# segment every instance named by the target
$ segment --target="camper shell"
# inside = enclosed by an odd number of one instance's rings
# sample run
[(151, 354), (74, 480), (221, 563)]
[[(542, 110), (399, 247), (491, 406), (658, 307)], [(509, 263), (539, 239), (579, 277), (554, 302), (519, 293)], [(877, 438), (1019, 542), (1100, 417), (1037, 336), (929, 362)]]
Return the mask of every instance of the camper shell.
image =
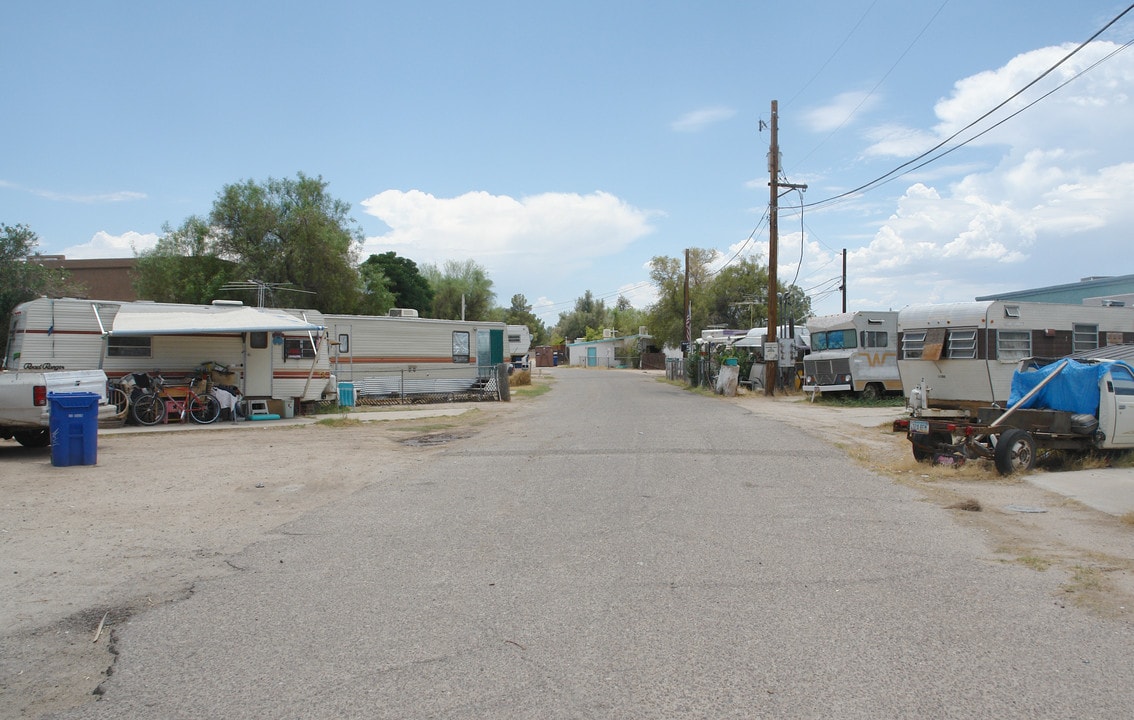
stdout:
[(387, 316), (323, 315), (330, 339), (331, 368), (338, 381), (349, 385), (349, 389), (359, 401), (386, 399), (402, 400), (410, 396), (442, 394), (452, 398), (469, 394), (479, 397), (492, 390), (497, 390), (497, 367), (505, 362), (505, 339), (507, 326), (502, 322), (446, 320), (422, 318), (394, 309), (394, 314)]
[(902, 386), (897, 363), (897, 311), (859, 311), (815, 317), (807, 322), (811, 351), (803, 360), (804, 372), (802, 390), (813, 395), (818, 393), (850, 392), (877, 399), (887, 392), (901, 392)]
[(904, 307), (898, 314), (898, 372), (911, 416), (970, 416), (980, 407), (1008, 402), (1013, 374), (1019, 362), (1030, 357), (1062, 357), (1103, 347), (1134, 342), (1134, 308), (994, 300)]
[(101, 369), (112, 382), (139, 372), (158, 372), (167, 378), (194, 376), (204, 364), (223, 369), (246, 400), (258, 399), (299, 402), (321, 400), (334, 393), (321, 316), (317, 311), (253, 308), (229, 300), (209, 305), (91, 300), (72, 298), (39, 298), (16, 306), (10, 320), (5, 369)]

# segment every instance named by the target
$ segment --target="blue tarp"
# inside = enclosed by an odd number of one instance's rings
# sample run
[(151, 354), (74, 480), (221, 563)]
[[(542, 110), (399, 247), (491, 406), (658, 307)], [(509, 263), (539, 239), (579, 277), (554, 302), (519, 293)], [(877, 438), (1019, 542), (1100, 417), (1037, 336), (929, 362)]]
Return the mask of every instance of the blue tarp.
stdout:
[(1019, 408), (1039, 408), (1085, 414), (1097, 415), (1099, 402), (1098, 384), (1101, 377), (1108, 372), (1109, 363), (1086, 364), (1068, 359), (1038, 369), (1024, 372), (1016, 371), (1013, 376), (1008, 406), (1014, 409), (1024, 396), (1057, 370), (1064, 361), (1067, 366), (1038, 393)]

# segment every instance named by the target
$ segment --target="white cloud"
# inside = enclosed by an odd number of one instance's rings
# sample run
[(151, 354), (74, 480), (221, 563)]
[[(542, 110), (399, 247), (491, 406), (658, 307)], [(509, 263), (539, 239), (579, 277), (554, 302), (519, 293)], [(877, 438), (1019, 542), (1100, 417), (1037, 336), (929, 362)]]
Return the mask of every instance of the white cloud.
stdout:
[(829, 132), (843, 126), (852, 120), (856, 114), (867, 111), (877, 105), (879, 98), (875, 95), (861, 91), (844, 92), (835, 97), (827, 105), (809, 110), (804, 114), (803, 119), (813, 132)]
[(69, 259), (90, 259), (132, 257), (137, 253), (151, 249), (155, 246), (159, 238), (158, 234), (148, 233), (140, 233), (131, 231), (117, 236), (108, 234), (104, 231), (99, 231), (86, 243), (65, 248), (62, 252)]
[(418, 263), (440, 264), (447, 260), (473, 259), (487, 269), (496, 289), (510, 296), (533, 278), (555, 279), (590, 269), (603, 258), (615, 255), (654, 230), (650, 221), (661, 213), (635, 208), (609, 193), (597, 192), (585, 195), (570, 193), (546, 193), (517, 199), (480, 191), (443, 199), (418, 190), (386, 190), (361, 202), (367, 213), (382, 220), (391, 229), (385, 234), (366, 238), (362, 257), (391, 250)]
[(723, 106), (714, 106), (700, 109), (687, 113), (671, 123), (671, 129), (677, 132), (699, 132), (709, 125), (730, 119), (735, 116), (737, 110)]
[[(1134, 266), (1119, 259), (1125, 257), (1134, 220), (1134, 148), (1127, 137), (1134, 122), (1134, 107), (1124, 89), (1134, 86), (1134, 54), (1120, 53), (1004, 124), (994, 132), (949, 157), (950, 165), (935, 163), (902, 179), (908, 185), (866, 245), (850, 249), (848, 259), (848, 309), (965, 300), (996, 292), (1072, 282), (1087, 275), (1132, 273)], [(927, 130), (884, 124), (867, 130), (867, 155), (907, 158), (924, 151), (988, 110), (1058, 61), (1071, 47), (1046, 48), (1022, 54), (999, 68), (955, 82), (951, 95), (934, 105), (938, 122)], [(1090, 46), (1054, 79), (1029, 92), (1031, 99), (1118, 47), (1106, 42)], [(814, 284), (834, 274), (809, 252), (808, 271)], [(835, 211), (849, 217), (863, 202)]]

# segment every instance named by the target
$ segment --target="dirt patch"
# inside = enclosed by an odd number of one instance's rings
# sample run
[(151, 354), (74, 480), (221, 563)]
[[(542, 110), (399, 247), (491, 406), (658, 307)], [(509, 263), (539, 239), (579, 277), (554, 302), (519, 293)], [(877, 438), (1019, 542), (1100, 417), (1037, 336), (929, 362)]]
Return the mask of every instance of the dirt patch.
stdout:
[[(509, 409), (499, 404), (445, 420), (446, 431), (422, 435), (421, 420), (349, 423), (338, 427), (322, 424), (279, 427), (244, 424), (216, 429), (99, 435), (96, 466), (53, 467), (48, 449), (30, 450), (10, 441), (0, 442), (0, 537), (3, 543), (4, 573), (0, 574), (0, 689), (5, 717), (37, 717), (90, 702), (114, 668), (116, 629), (138, 612), (190, 596), (197, 581), (238, 572), (226, 559), (305, 513), (426, 462), (443, 442), (475, 435), (477, 425), (506, 419)], [(407, 432), (417, 433), (415, 443), (402, 443)]]

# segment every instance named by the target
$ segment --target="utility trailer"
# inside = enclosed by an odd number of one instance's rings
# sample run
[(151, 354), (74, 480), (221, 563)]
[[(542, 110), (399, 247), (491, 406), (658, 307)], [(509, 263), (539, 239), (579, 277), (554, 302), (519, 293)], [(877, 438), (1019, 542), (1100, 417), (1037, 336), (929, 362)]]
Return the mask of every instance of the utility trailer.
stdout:
[[(1055, 361), (1031, 358), (1022, 362), (1014, 375), (1008, 407), (990, 406), (979, 408), (973, 418), (912, 417), (904, 421), (916, 460), (958, 465), (968, 459), (983, 458), (993, 460), (998, 471), (1005, 475), (1034, 468), (1038, 451), (1060, 450), (1084, 453), (1094, 450), (1110, 451), (1134, 449), (1134, 367), (1122, 360), (1095, 357), (1078, 359), (1069, 357)], [(1124, 354), (1120, 348), (1110, 348), (1118, 354)]]

